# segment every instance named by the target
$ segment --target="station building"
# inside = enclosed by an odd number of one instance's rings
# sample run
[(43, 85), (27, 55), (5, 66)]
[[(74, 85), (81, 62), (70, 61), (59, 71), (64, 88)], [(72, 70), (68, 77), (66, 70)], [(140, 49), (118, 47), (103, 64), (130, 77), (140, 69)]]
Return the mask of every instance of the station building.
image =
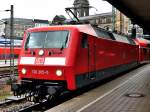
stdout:
[[(22, 39), (24, 34), (24, 31), (29, 28), (35, 27), (48, 26), (49, 26), (49, 22), (48, 20), (32, 19), (18, 18), (14, 18), (14, 38), (17, 39)], [(6, 24), (2, 22), (0, 24), (0, 36), (5, 35), (6, 38), (10, 38), (10, 18), (5, 18), (7, 19), (1, 19), (6, 22)]]

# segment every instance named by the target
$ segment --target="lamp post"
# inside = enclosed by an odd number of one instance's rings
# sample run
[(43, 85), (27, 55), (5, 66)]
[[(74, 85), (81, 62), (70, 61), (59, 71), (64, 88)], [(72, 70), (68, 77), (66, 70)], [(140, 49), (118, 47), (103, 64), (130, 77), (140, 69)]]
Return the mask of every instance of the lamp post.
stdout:
[(12, 72), (11, 70), (13, 76), (14, 74), (14, 24), (13, 26), (14, 22), (13, 19), (14, 21), (13, 12), (14, 14), (13, 9), (13, 5), (11, 5), (10, 16), (10, 38), (11, 42), (10, 47), (10, 52), (12, 57), (10, 57), (10, 63), (12, 61), (11, 65), (10, 65), (12, 68)]
[(14, 75), (14, 24), (13, 26), (14, 22), (14, 18), (13, 16), (14, 10), (13, 12), (14, 8), (13, 5), (11, 5), (10, 10), (4, 10), (6, 11), (10, 11), (10, 74)]
[(5, 36), (4, 34), (5, 39), (5, 65), (7, 63), (7, 59), (6, 58), (7, 58), (6, 49), (6, 28), (7, 22), (5, 20), (4, 25), (5, 23), (4, 32)]
[(116, 7), (112, 6), (112, 31), (115, 31), (115, 8)]

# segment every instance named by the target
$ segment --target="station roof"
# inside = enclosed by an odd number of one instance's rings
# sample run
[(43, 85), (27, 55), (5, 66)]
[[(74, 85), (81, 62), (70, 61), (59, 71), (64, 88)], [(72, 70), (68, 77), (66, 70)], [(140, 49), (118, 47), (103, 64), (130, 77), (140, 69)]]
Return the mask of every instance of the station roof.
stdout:
[(146, 30), (150, 32), (150, 0), (105, 0), (107, 1), (118, 9), (131, 19), (132, 21), (139, 25)]

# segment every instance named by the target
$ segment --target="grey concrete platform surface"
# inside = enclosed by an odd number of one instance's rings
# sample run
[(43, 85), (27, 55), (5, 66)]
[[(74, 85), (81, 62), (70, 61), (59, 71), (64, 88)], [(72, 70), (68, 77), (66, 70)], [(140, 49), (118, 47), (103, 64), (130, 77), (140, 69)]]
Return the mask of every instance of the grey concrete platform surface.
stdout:
[[(88, 92), (76, 97), (57, 106), (47, 111), (48, 112), (150, 112), (150, 64), (147, 64), (137, 69), (118, 78), (103, 85), (100, 85), (99, 87), (92, 90)], [(141, 98), (140, 96), (141, 94)]]

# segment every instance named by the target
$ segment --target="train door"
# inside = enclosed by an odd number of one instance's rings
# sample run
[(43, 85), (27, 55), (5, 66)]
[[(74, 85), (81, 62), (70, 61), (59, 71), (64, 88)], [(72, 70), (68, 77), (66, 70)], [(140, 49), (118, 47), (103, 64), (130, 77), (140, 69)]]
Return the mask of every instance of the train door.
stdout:
[(90, 36), (88, 38), (88, 64), (89, 78), (93, 80), (94, 79), (96, 78), (96, 71), (95, 73), (96, 67), (96, 50), (95, 52), (96, 48), (95, 43), (95, 38), (94, 38)]

